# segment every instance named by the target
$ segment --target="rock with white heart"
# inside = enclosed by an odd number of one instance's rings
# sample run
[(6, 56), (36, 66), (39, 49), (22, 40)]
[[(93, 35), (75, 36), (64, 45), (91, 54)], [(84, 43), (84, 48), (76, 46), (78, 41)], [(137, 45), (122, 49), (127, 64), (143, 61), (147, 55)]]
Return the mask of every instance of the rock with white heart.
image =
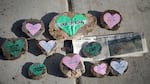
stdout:
[(85, 67), (82, 60), (81, 61), (80, 55), (76, 54), (67, 54), (67, 55), (63, 57), (60, 63), (60, 68), (61, 70), (65, 75), (66, 76), (69, 78), (77, 78), (81, 76), (85, 71)]
[(3, 55), (4, 55), (6, 59), (10, 60), (14, 60), (19, 58), (19, 56), (20, 58), (23, 53), (24, 55), (28, 48), (27, 40), (26, 39), (21, 37), (22, 38), (13, 38), (5, 40), (4, 44), (3, 42), (1, 49), (2, 48)]
[(30, 38), (38, 39), (42, 38), (40, 36), (44, 33), (45, 29), (45, 28), (44, 24), (42, 20), (34, 19), (29, 19), (25, 20), (25, 21), (22, 25), (22, 31), (27, 34)]
[(37, 80), (42, 78), (46, 76), (47, 72), (46, 66), (44, 64), (40, 63), (33, 63), (33, 64), (29, 66), (28, 71), (28, 76), (32, 79), (33, 79)]
[(111, 69), (111, 74), (115, 76), (122, 75), (127, 71), (128, 67), (128, 62), (122, 59), (117, 58), (113, 58), (115, 59), (112, 59), (110, 63)]
[(103, 61), (99, 61), (99, 62), (92, 65), (91, 68), (91, 74), (92, 72), (93, 76), (100, 77), (104, 77), (104, 76), (109, 74), (110, 70), (110, 68), (108, 64), (109, 63), (107, 63)]
[(97, 22), (97, 21), (96, 17), (95, 17), (90, 14), (84, 14), (72, 12), (64, 12), (66, 13), (59, 14), (55, 16), (52, 20), (49, 25), (49, 33), (54, 37), (52, 38), (59, 39), (66, 39), (64, 40), (72, 39), (76, 39), (82, 37), (84, 35), (86, 35), (94, 30), (95, 30)]
[(84, 45), (83, 46), (81, 50), (81, 51), (83, 55), (83, 56), (88, 57), (94, 57), (99, 55), (102, 49), (102, 47), (100, 43), (94, 41), (89, 43), (88, 43)]
[(41, 50), (44, 54), (48, 56), (52, 54), (52, 51), (55, 51), (56, 47), (56, 41), (52, 40), (39, 40), (38, 43), (38, 45)]
[(114, 10), (107, 10), (101, 14), (100, 19), (100, 26), (103, 28), (110, 30), (117, 30), (120, 26), (122, 20), (122, 16), (121, 15), (118, 11)]

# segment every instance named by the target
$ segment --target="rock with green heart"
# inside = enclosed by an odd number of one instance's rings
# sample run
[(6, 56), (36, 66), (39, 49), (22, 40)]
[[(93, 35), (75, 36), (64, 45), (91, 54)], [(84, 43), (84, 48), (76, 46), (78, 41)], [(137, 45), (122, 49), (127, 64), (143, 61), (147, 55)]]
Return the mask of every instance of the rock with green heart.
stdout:
[(17, 59), (18, 58), (27, 51), (27, 46), (28, 48), (27, 41), (25, 38), (16, 38), (18, 39), (12, 38), (12, 39), (8, 39), (3, 43), (2, 47), (3, 55), (4, 55), (6, 59), (11, 60)]
[(44, 24), (42, 20), (32, 19), (29, 19), (25, 20), (25, 21), (22, 26), (22, 31), (27, 34), (30, 38), (40, 39), (41, 37), (40, 36), (44, 33), (45, 29), (45, 28)]
[(56, 25), (70, 36), (72, 36), (76, 34), (80, 28), (84, 26), (86, 23), (86, 17), (82, 14), (77, 14), (75, 15), (71, 18), (67, 16), (64, 15), (57, 17), (56, 21)]
[(95, 29), (97, 20), (96, 21), (96, 17), (95, 17), (90, 14), (85, 14), (70, 12), (67, 12), (60, 14), (54, 17), (50, 23), (49, 26), (49, 31), (52, 36), (56, 39), (72, 39), (79, 38), (84, 35), (86, 35), (90, 32), (91, 32)]
[(44, 64), (40, 63), (33, 63), (33, 64), (29, 66), (28, 73), (29, 77), (36, 80), (40, 79), (44, 77), (45, 77), (45, 76), (47, 72), (46, 66)]
[(100, 23), (101, 27), (109, 30), (117, 30), (120, 26), (122, 20), (122, 16), (121, 15), (118, 11), (114, 10), (106, 10), (105, 13), (104, 11), (100, 17)]
[(84, 56), (87, 57), (94, 57), (100, 54), (102, 47), (100, 43), (96, 42), (91, 42), (85, 45), (83, 45), (82, 50), (81, 50)]

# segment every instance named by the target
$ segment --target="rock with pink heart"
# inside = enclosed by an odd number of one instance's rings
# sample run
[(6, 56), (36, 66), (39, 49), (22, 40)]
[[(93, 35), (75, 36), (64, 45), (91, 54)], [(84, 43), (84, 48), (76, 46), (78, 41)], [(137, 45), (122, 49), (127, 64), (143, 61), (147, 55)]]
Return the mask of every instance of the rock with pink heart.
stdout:
[(100, 62), (95, 64), (91, 67), (91, 71), (94, 76), (99, 77), (103, 77), (109, 73), (110, 69), (109, 70), (109, 65), (106, 63), (102, 61), (100, 61)]
[(128, 62), (122, 59), (113, 59), (110, 64), (111, 68), (111, 71), (112, 75), (117, 75), (115, 76), (120, 75), (121, 75), (125, 73), (127, 70), (128, 66)]
[(100, 23), (102, 27), (107, 29), (110, 30), (117, 30), (120, 26), (121, 20), (122, 22), (122, 17), (120, 13), (118, 11), (114, 10), (109, 10), (105, 11), (102, 15), (101, 17), (100, 15)]
[(61, 70), (67, 77), (72, 78), (77, 78), (81, 76), (85, 71), (85, 67), (82, 60), (81, 59), (80, 55), (76, 54), (67, 54), (67, 55), (63, 57), (61, 63), (60, 64), (60, 68)]
[(51, 52), (55, 50), (56, 45), (56, 41), (52, 40), (40, 40), (39, 42), (38, 40), (38, 45), (41, 50), (44, 54), (48, 56), (49, 54), (50, 56)]
[(22, 29), (23, 32), (27, 34), (30, 38), (36, 38), (36, 39), (40, 38), (40, 37), (43, 33), (45, 30), (44, 24), (43, 21), (35, 19), (30, 19), (26, 20), (23, 24)]

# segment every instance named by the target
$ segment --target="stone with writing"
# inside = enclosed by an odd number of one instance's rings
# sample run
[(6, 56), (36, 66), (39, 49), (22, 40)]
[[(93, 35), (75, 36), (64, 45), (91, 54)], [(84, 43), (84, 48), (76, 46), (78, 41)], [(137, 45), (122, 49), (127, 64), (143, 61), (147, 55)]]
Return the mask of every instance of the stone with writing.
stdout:
[(63, 57), (60, 63), (60, 68), (61, 70), (64, 74), (66, 76), (69, 78), (77, 78), (81, 76), (85, 71), (85, 67), (82, 60), (81, 59), (80, 55), (76, 54), (67, 54), (67, 55)]
[(86, 35), (94, 30), (95, 30), (96, 25), (97, 21), (96, 17), (95, 17), (90, 14), (86, 14), (71, 12), (64, 12), (66, 13), (62, 13), (55, 16), (52, 20), (49, 25), (49, 32), (51, 36), (52, 34), (53, 38), (58, 39), (66, 39), (64, 40), (68, 39), (67, 40), (80, 38), (81, 36)]

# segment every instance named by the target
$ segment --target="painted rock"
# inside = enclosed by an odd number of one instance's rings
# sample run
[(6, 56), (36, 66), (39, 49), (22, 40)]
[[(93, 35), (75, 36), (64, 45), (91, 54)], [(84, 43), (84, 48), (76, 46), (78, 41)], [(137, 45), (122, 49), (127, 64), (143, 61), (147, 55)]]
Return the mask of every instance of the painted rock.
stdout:
[(12, 39), (8, 39), (3, 43), (2, 47), (3, 55), (4, 55), (6, 59), (11, 60), (18, 59), (16, 58), (22, 57), (20, 56), (26, 52), (28, 47), (27, 42), (28, 41), (24, 38), (10, 38)]
[(100, 17), (100, 26), (106, 29), (111, 30), (117, 30), (120, 26), (122, 20), (122, 16), (121, 15), (118, 11), (114, 10), (108, 10), (104, 12), (103, 12), (101, 16)]
[(112, 59), (110, 63), (111, 71), (112, 75), (119, 76), (117, 75), (122, 75), (127, 71), (128, 67), (128, 62), (122, 59), (117, 58), (119, 59), (115, 58), (113, 59)]
[(39, 42), (38, 40), (38, 45), (41, 50), (44, 54), (48, 56), (49, 54), (50, 56), (51, 52), (55, 50), (56, 46), (56, 41), (52, 40), (40, 40)]
[(40, 79), (44, 77), (45, 77), (45, 76), (47, 72), (46, 66), (44, 64), (38, 63), (33, 63), (33, 64), (29, 66), (28, 73), (29, 77), (36, 80)]
[(95, 28), (97, 21), (96, 17), (93, 16), (89, 14), (85, 14), (70, 12), (66, 12), (55, 16), (52, 20), (49, 25), (49, 33), (56, 39), (72, 39), (79, 38), (84, 35), (88, 34), (88, 33), (93, 31)]
[(82, 60), (81, 61), (80, 55), (76, 54), (67, 54), (67, 55), (63, 57), (61, 63), (60, 64), (60, 68), (61, 70), (67, 77), (72, 78), (77, 78), (81, 76), (85, 71), (85, 67)]
[(100, 43), (96, 42), (91, 42), (83, 46), (82, 51), (83, 55), (87, 57), (94, 57), (100, 54), (102, 47)]
[(91, 68), (91, 73), (92, 71), (93, 76), (100, 77), (104, 77), (104, 76), (109, 74), (110, 70), (110, 69), (109, 65), (105, 62), (103, 61), (98, 62), (100, 63), (93, 64)]
[(23, 23), (22, 30), (24, 33), (25, 33), (31, 38), (39, 39), (41, 35), (42, 35), (45, 30), (45, 27), (43, 21), (35, 19), (28, 19)]

